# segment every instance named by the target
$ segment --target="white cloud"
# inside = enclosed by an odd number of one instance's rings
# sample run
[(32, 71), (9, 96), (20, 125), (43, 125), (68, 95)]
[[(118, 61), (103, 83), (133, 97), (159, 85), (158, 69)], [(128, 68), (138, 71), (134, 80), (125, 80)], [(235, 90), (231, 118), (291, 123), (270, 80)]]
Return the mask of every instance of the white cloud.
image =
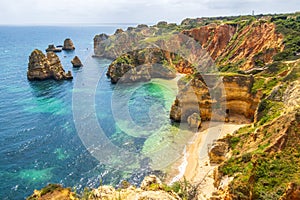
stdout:
[(156, 22), (159, 20), (163, 20), (179, 22), (184, 18), (189, 17), (214, 16), (229, 15), (250, 14), (254, 9), (256, 13), (268, 13), (291, 12), (300, 10), (300, 5), (299, 0), (291, 0), (288, 2), (280, 0), (267, 0), (263, 1), (257, 0), (187, 0), (184, 1), (180, 0), (112, 0), (53, 0), (49, 1), (35, 0), (0, 0), (0, 24), (38, 24), (61, 23), (103, 23), (134, 22), (143, 23)]

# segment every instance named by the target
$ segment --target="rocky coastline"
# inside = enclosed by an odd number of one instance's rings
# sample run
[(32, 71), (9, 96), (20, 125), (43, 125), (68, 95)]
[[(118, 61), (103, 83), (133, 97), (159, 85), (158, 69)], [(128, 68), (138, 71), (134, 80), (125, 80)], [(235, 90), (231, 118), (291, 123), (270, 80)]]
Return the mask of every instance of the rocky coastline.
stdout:
[(28, 69), (27, 76), (28, 80), (42, 80), (49, 79), (62, 80), (73, 79), (73, 77), (70, 71), (66, 73), (62, 66), (59, 58), (53, 51), (47, 52), (47, 55), (43, 54), (43, 52), (37, 49), (35, 49), (31, 54), (29, 58)]
[[(94, 57), (108, 58), (113, 60), (108, 69), (107, 74), (113, 84), (121, 83), (148, 81), (153, 78), (174, 79), (178, 73), (184, 76), (177, 81), (178, 92), (170, 111), (170, 119), (174, 122), (187, 122), (190, 128), (200, 129), (187, 149), (189, 155), (187, 159), (188, 163), (184, 174), (187, 179), (183, 178), (169, 186), (165, 185), (155, 176), (146, 177), (139, 188), (133, 187), (125, 181), (118, 190), (110, 186), (102, 186), (78, 197), (69, 189), (58, 186), (46, 190), (36, 191), (28, 199), (42, 199), (57, 198), (64, 194), (63, 199), (147, 199), (250, 199), (265, 199), (298, 200), (300, 196), (299, 158), (300, 100), (299, 78), (300, 74), (300, 59), (294, 47), (297, 43), (289, 33), (300, 32), (300, 14), (288, 14), (286, 15), (254, 16), (186, 19), (179, 25), (162, 22), (152, 26), (142, 25), (135, 27), (129, 27), (126, 31), (119, 29), (112, 35), (101, 34), (94, 37)], [(53, 78), (57, 80), (66, 79), (71, 75), (65, 73), (56, 55), (50, 52), (46, 56), (36, 49), (31, 55), (28, 70), (28, 80), (37, 79)], [(203, 135), (208, 135), (213, 128), (220, 129), (219, 122), (226, 123), (227, 128), (220, 137), (208, 144), (205, 159), (199, 159), (199, 149), (203, 143)], [(195, 52), (191, 57), (185, 56), (186, 49)], [(291, 31), (290, 23), (299, 29)], [(207, 123), (217, 123), (210, 128)], [(67, 46), (72, 46), (70, 42)]]

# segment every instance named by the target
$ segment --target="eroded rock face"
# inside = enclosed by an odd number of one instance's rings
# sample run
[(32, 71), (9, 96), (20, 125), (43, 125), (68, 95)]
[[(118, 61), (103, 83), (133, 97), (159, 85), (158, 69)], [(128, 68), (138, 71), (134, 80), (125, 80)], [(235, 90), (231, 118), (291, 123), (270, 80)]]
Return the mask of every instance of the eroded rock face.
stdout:
[(201, 26), (203, 27), (183, 31), (183, 33), (193, 38), (201, 44), (203, 48), (205, 48), (210, 54), (213, 59), (216, 59), (225, 49), (229, 43), (232, 37), (236, 32), (237, 28), (237, 26), (224, 24), (219, 26), (215, 24), (211, 24), (207, 26)]
[(220, 139), (213, 143), (213, 144), (209, 153), (209, 157), (211, 165), (212, 164), (219, 164), (226, 160), (226, 155), (229, 151), (229, 137), (225, 137), (225, 138)]
[(172, 79), (176, 77), (176, 71), (185, 72), (187, 73), (192, 72), (191, 66), (182, 59), (180, 60), (174, 65), (171, 60), (175, 55), (163, 50), (156, 48), (145, 48), (147, 49), (139, 50), (135, 51), (124, 54), (116, 59), (112, 62), (108, 69), (107, 75), (111, 78), (111, 82), (114, 83), (118, 82), (120, 79), (124, 82), (129, 82), (148, 81), (152, 78)]
[[(184, 30), (183, 33), (195, 39), (207, 50), (218, 66), (228, 66), (234, 64), (238, 66), (242, 70), (248, 70), (257, 67), (257, 62), (268, 64), (272, 62), (275, 54), (283, 50), (283, 36), (276, 32), (274, 24), (261, 21), (256, 21), (243, 27), (238, 24), (225, 24), (221, 25), (211, 24), (189, 30)], [(242, 59), (247, 58), (246, 61)]]
[(75, 67), (82, 67), (83, 65), (81, 61), (78, 56), (75, 56), (71, 62), (74, 68)]
[[(253, 94), (250, 92), (253, 84), (253, 77), (241, 75), (227, 76), (222, 77), (218, 82), (215, 75), (196, 75), (195, 77), (189, 80), (184, 80), (185, 78), (179, 80), (178, 84), (179, 92), (171, 108), (170, 117), (172, 119), (179, 122), (181, 121), (185, 122), (190, 115), (195, 112), (199, 112), (202, 120), (226, 121), (230, 121), (230, 115), (237, 114), (243, 115), (252, 120), (261, 97), (261, 93)], [(223, 85), (218, 85), (220, 81)], [(213, 92), (213, 98), (211, 95)]]
[(76, 194), (72, 192), (70, 188), (64, 188), (60, 185), (56, 184), (49, 184), (49, 185), (44, 188), (43, 188), (40, 190), (34, 190), (34, 193), (26, 199), (29, 200), (47, 200), (51, 199), (60, 200), (76, 200), (79, 198), (76, 198)]
[(72, 40), (70, 38), (66, 38), (68, 39), (65, 39), (64, 44), (62, 48), (64, 50), (75, 50), (75, 47)]
[[(167, 192), (163, 190), (161, 186), (162, 184), (160, 180), (155, 176), (149, 175), (151, 176), (146, 177), (142, 183), (142, 187), (138, 188), (131, 186), (125, 189), (116, 189), (111, 186), (101, 186), (96, 189), (94, 189), (84, 198), (92, 200), (115, 200), (119, 199), (126, 200), (131, 200), (135, 199), (140, 200), (146, 199), (157, 200), (181, 200), (181, 198), (175, 193), (171, 191)], [(66, 200), (76, 200), (78, 199), (73, 192), (72, 194), (71, 189), (63, 188), (59, 185), (51, 185), (39, 190), (41, 191), (35, 190), (34, 194), (27, 198), (29, 200), (33, 200), (37, 199), (42, 200), (54, 199), (57, 200), (61, 199)]]
[(187, 120), (189, 127), (194, 129), (196, 128), (198, 129), (201, 125), (201, 118), (199, 114), (198, 113), (194, 113), (188, 117)]
[(154, 175), (149, 175), (151, 176), (146, 176), (142, 182), (141, 184), (141, 188), (142, 190), (146, 190), (150, 189), (150, 188), (152, 184), (157, 184), (160, 188), (162, 185), (162, 184), (161, 180)]
[(113, 34), (115, 35), (123, 33), (125, 31), (122, 29), (116, 29), (115, 33)]
[(28, 69), (27, 76), (29, 80), (39, 80), (52, 79), (50, 78), (57, 80), (72, 79), (73, 78), (71, 73), (69, 70), (66, 74), (62, 66), (58, 56), (53, 52), (48, 52), (46, 57), (41, 51), (36, 49), (31, 54), (29, 58)]

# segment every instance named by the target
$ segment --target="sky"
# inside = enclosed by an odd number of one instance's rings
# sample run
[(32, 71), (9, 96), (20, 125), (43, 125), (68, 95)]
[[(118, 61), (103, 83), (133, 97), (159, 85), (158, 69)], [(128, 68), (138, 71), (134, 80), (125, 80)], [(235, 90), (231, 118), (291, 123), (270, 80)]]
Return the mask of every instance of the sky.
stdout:
[(251, 14), (253, 9), (256, 14), (283, 13), (300, 11), (300, 0), (210, 0), (0, 0), (0, 24), (5, 25), (28, 25), (75, 24), (91, 24), (120, 23), (141, 23), (152, 24), (162, 20), (164, 21), (180, 23), (184, 19), (188, 17), (190, 18), (210, 16), (221, 16), (244, 15)]

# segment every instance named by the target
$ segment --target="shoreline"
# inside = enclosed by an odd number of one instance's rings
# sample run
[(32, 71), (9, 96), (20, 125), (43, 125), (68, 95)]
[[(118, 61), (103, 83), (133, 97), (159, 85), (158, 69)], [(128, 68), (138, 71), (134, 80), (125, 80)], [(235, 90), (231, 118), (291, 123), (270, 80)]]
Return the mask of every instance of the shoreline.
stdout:
[[(243, 117), (239, 116), (234, 116), (231, 118), (231, 122), (227, 123), (219, 122), (203, 122), (200, 130), (196, 132), (194, 137), (189, 141), (184, 150), (181, 157), (176, 162), (172, 164), (167, 172), (167, 177), (165, 182), (170, 185), (175, 182), (185, 179), (193, 184), (201, 185), (201, 188), (199, 188), (199, 195), (204, 199), (208, 198), (215, 190), (214, 186), (213, 171), (219, 165), (210, 165), (207, 150), (207, 144), (212, 144), (213, 140), (221, 138), (228, 134), (233, 134), (237, 130), (251, 123), (250, 121)], [(220, 132), (217, 136), (217, 138), (213, 137), (206, 137), (208, 136), (216, 131), (216, 130)]]

